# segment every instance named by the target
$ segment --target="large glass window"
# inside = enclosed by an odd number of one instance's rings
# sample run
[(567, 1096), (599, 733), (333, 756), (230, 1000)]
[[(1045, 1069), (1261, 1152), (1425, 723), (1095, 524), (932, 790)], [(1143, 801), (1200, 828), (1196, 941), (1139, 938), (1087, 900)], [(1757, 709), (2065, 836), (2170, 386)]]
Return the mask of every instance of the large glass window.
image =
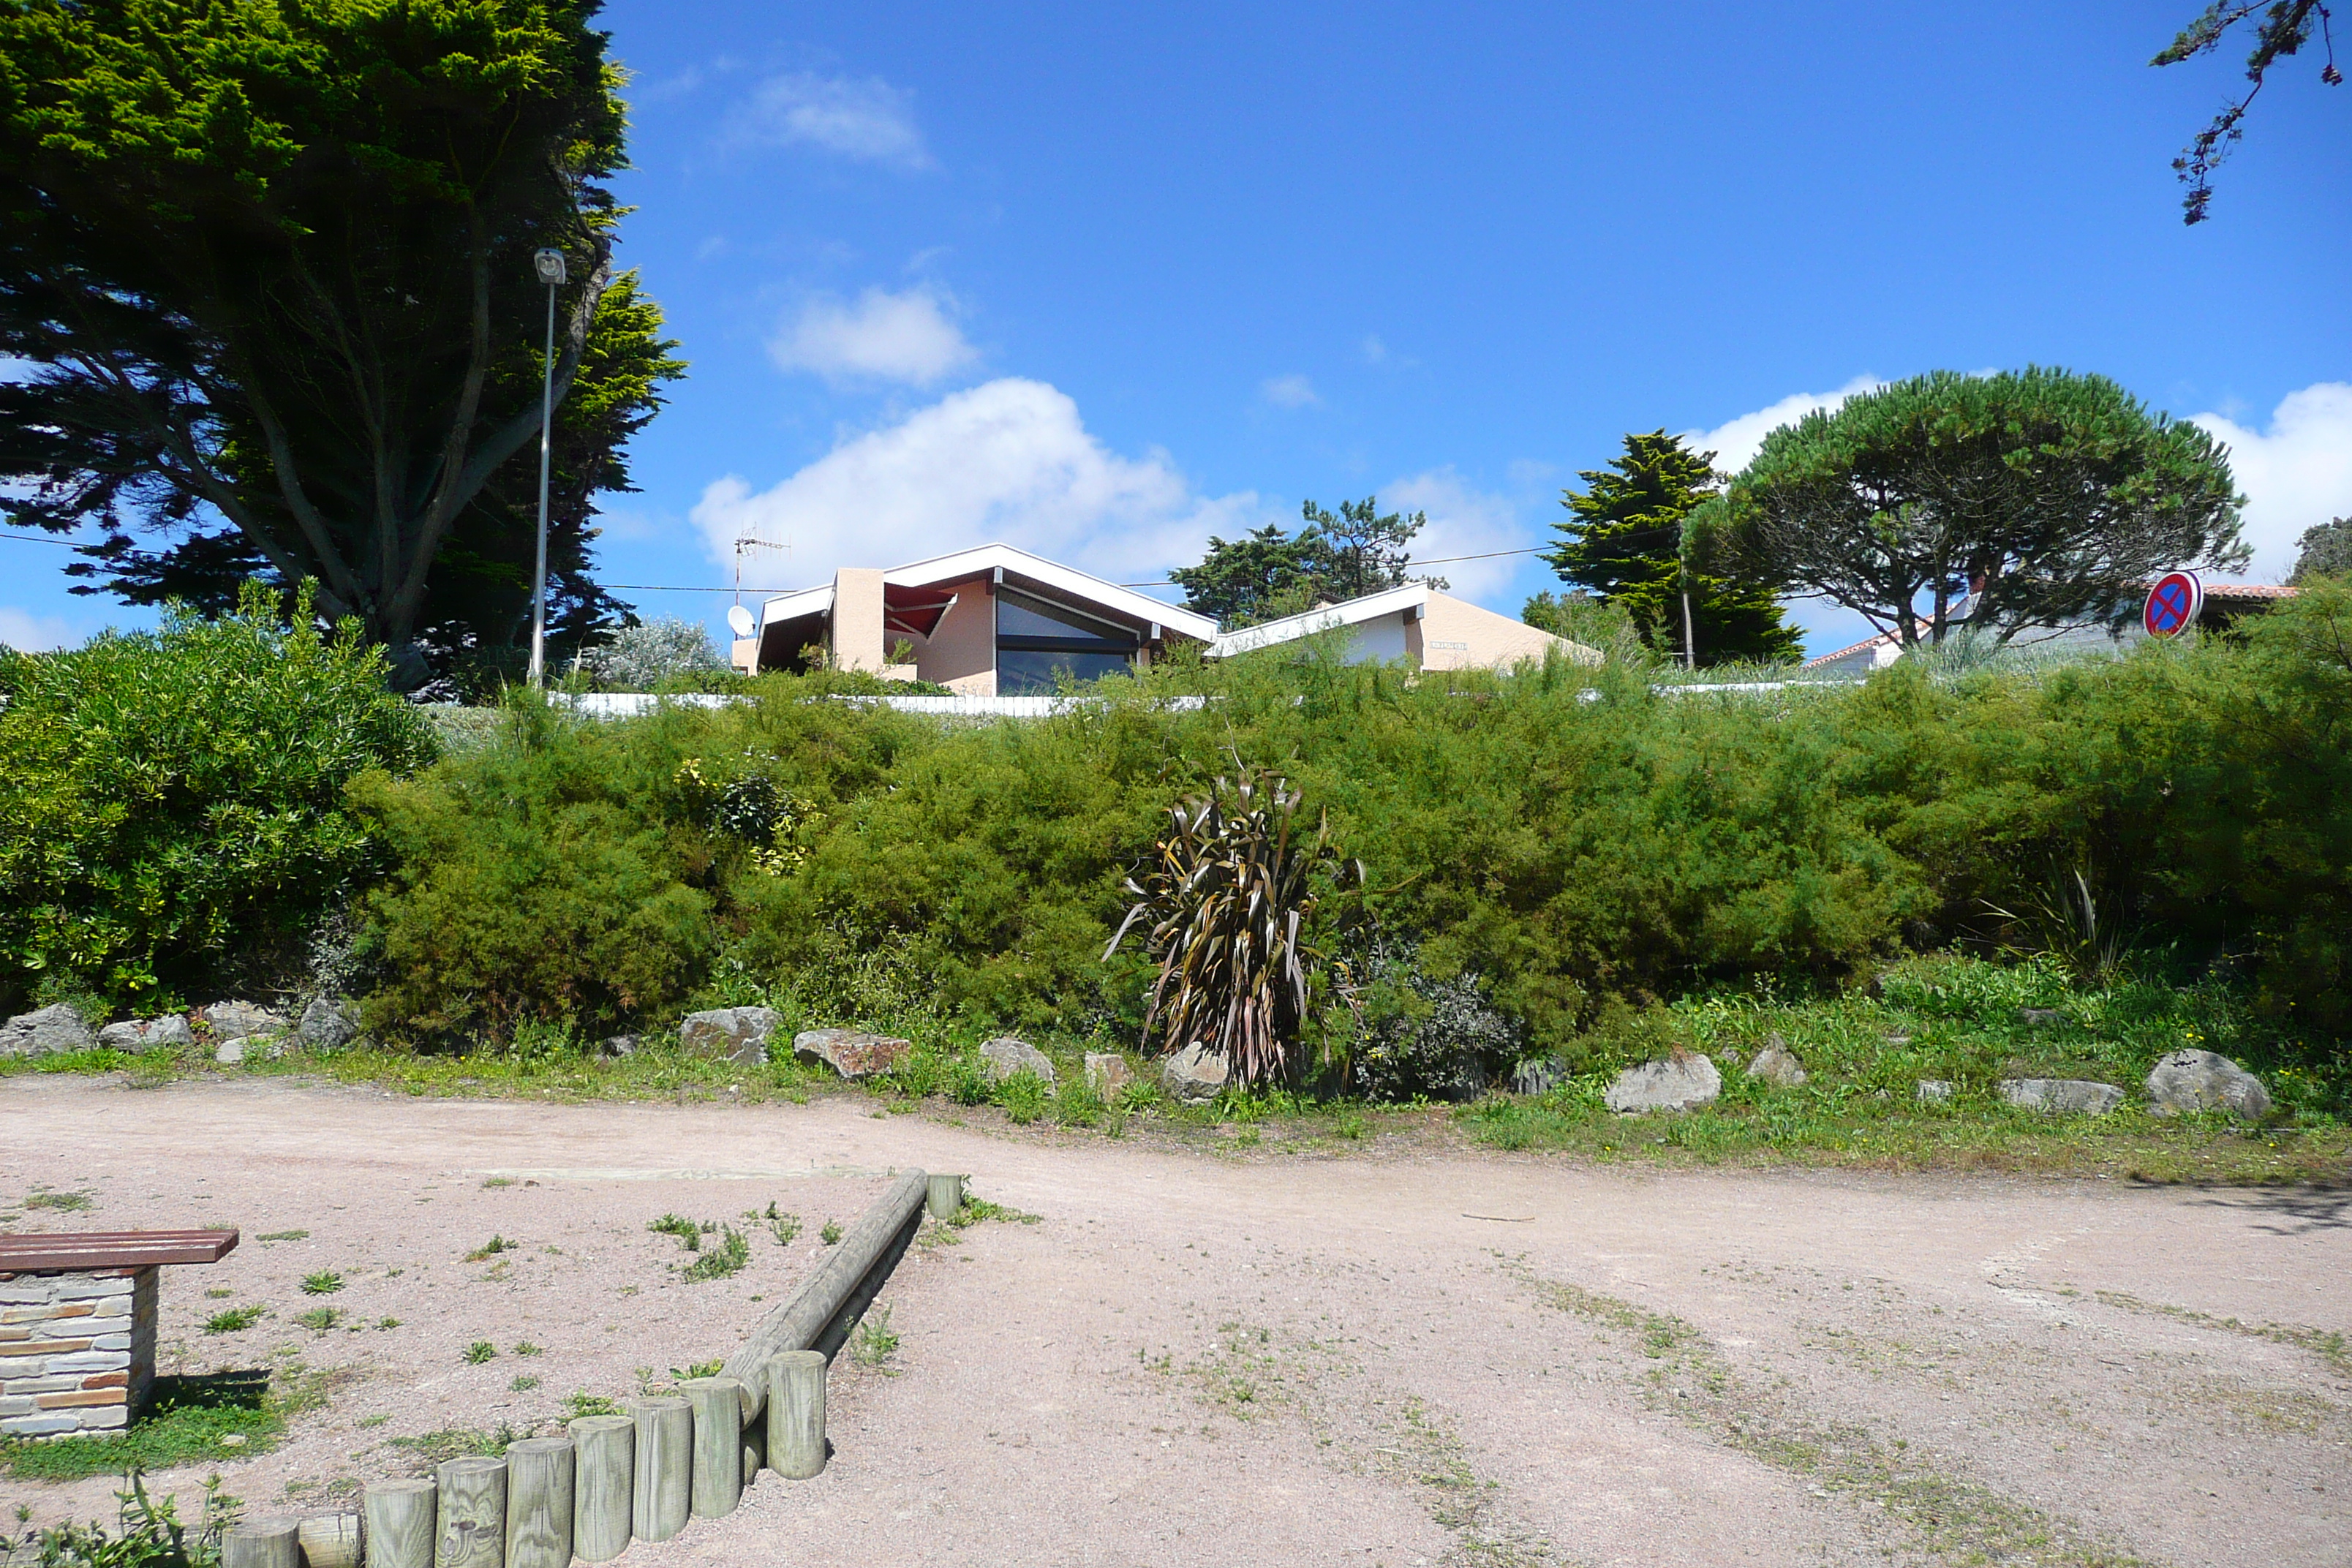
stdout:
[(1005, 695), (1052, 691), (1065, 672), (1073, 680), (1088, 681), (1129, 668), (1139, 644), (1134, 631), (1068, 606), (999, 587), (996, 595), (997, 691)]
[(1128, 671), (1131, 667), (1129, 656), (1121, 654), (1000, 648), (997, 666), (997, 687), (999, 695), (1049, 694), (1058, 687), (1058, 672), (1066, 670), (1073, 681), (1085, 682)]

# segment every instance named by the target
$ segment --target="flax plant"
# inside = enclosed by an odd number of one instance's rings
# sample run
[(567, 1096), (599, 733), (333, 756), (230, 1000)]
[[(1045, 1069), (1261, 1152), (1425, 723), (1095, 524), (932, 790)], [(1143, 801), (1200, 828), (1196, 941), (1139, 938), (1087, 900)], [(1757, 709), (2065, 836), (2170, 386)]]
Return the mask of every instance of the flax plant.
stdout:
[(1148, 1047), (1156, 1032), (1171, 1052), (1196, 1043), (1226, 1058), (1239, 1084), (1258, 1085), (1293, 1079), (1300, 1064), (1295, 1052), (1317, 984), (1332, 959), (1309, 938), (1309, 921), (1326, 893), (1362, 889), (1363, 864), (1345, 858), (1330, 841), (1328, 811), (1318, 811), (1310, 838), (1298, 819), (1302, 795), (1269, 770), (1241, 768), (1235, 780), (1218, 777), (1207, 796), (1188, 798), (1170, 809), (1170, 828), (1154, 847), (1154, 868), (1125, 887), (1137, 900), (1103, 953), (1107, 961), (1132, 929), (1148, 921), (1147, 950), (1160, 964), (1142, 1031)]

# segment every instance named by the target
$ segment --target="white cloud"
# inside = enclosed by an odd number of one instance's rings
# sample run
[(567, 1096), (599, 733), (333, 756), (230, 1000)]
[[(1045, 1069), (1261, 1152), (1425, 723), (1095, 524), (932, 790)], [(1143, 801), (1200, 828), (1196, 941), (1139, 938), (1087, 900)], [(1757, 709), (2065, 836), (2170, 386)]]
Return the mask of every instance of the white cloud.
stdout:
[(841, 566), (888, 566), (999, 540), (1122, 582), (1156, 576), (1170, 566), (1197, 560), (1211, 531), (1230, 535), (1260, 521), (1255, 495), (1199, 498), (1163, 450), (1123, 458), (1087, 431), (1074, 400), (1048, 384), (1003, 377), (950, 395), (889, 426), (851, 437), (785, 480), (757, 494), (738, 476), (709, 485), (692, 514), (714, 560), (731, 563), (734, 539), (747, 533), (792, 546), (777, 569), (793, 581), (816, 584)]
[(2287, 395), (2273, 410), (2266, 434), (2216, 414), (2200, 414), (2190, 420), (2229, 444), (2231, 467), (2240, 489), (2248, 500), (2243, 513), (2243, 538), (2256, 552), (2247, 577), (2257, 582), (2280, 583), (2294, 567), (2300, 536), (2306, 529), (2352, 513), (2352, 384), (2323, 382)]
[(1361, 341), (1360, 351), (1364, 362), (1369, 364), (1380, 364), (1388, 358), (1389, 351), (1382, 339), (1376, 334), (1369, 334)]
[(0, 645), (23, 653), (48, 651), (79, 645), (83, 639), (63, 620), (54, 616), (39, 616), (15, 606), (0, 605)]
[(1795, 393), (1760, 410), (1738, 416), (1710, 430), (1684, 432), (1686, 442), (1696, 451), (1716, 453), (1715, 467), (1720, 471), (1735, 474), (1745, 468), (1757, 454), (1766, 436), (1781, 426), (1792, 424), (1815, 409), (1836, 409), (1849, 397), (1885, 384), (1879, 378), (1860, 374), (1832, 393)]
[(1308, 378), (1303, 374), (1294, 374), (1270, 378), (1262, 384), (1260, 391), (1265, 401), (1278, 407), (1292, 408), (1320, 405), (1321, 400)]
[(845, 157), (907, 170), (925, 170), (933, 164), (913, 116), (911, 94), (877, 78), (858, 79), (802, 72), (768, 79), (733, 116), (730, 139), (738, 142), (808, 145)]
[(1517, 507), (1508, 498), (1472, 488), (1450, 465), (1391, 481), (1379, 492), (1381, 510), (1428, 513), (1428, 522), (1412, 546), (1416, 561), (1461, 556), (1487, 556), (1484, 559), (1450, 561), (1429, 567), (1430, 573), (1446, 579), (1455, 595), (1479, 602), (1505, 590), (1530, 558), (1524, 555), (1496, 555), (1491, 552), (1519, 550), (1536, 542), (1520, 521)]
[(950, 316), (953, 300), (937, 290), (920, 286), (898, 294), (869, 287), (853, 303), (823, 295), (806, 301), (796, 319), (769, 345), (773, 358), (784, 369), (811, 371), (834, 381), (872, 379), (929, 386), (979, 359), (977, 353)]

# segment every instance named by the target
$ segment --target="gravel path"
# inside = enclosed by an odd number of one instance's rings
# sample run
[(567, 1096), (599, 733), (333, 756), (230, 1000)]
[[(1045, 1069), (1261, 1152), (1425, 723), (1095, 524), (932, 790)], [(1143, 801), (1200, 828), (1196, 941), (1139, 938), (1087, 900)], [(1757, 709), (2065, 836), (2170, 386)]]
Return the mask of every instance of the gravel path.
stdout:
[[(254, 1349), (292, 1339), (311, 1364), (350, 1370), (278, 1454), (222, 1467), (230, 1491), (278, 1510), (287, 1483), (390, 1472), (394, 1412), (414, 1430), (528, 1420), (570, 1389), (626, 1394), (640, 1364), (662, 1369), (723, 1353), (819, 1255), (808, 1231), (783, 1249), (761, 1228), (745, 1274), (698, 1286), (677, 1282), (677, 1244), (643, 1229), (661, 1211), (725, 1219), (773, 1200), (808, 1223), (855, 1216), (893, 1165), (971, 1171), (976, 1194), (1042, 1215), (1036, 1225), (985, 1224), (910, 1251), (885, 1296), (901, 1345), (880, 1368), (841, 1360), (833, 1375), (834, 1465), (814, 1483), (761, 1479), (734, 1516), (627, 1554), (630, 1564), (1370, 1564), (2026, 1563), (2328, 1565), (2352, 1561), (2352, 1193), (2198, 1191), (2097, 1182), (1593, 1170), (1539, 1157), (1366, 1152), (1318, 1159), (1240, 1159), (894, 1115), (854, 1096), (781, 1107), (441, 1102), (249, 1079), (135, 1091), (99, 1081), (21, 1077), (0, 1082), (0, 1200), (39, 1185), (96, 1194), (88, 1215), (31, 1214), (19, 1227), (127, 1226), (223, 1220), (311, 1237), (245, 1247), (220, 1268), (166, 1271), (164, 1336), (217, 1359), (194, 1325), (222, 1281), (274, 1305)], [(287, 1334), (302, 1271), (348, 1267), (352, 1311), (402, 1316), (402, 1330)], [(0, 1502), (103, 1513), (106, 1488), (4, 1482)], [(458, 1260), (494, 1232), (527, 1241), (501, 1277)], [(486, 1337), (500, 1359), (467, 1367), (458, 1352)], [(542, 1379), (535, 1401), (508, 1386), (526, 1364)], [(525, 1363), (510, 1335), (546, 1347)]]

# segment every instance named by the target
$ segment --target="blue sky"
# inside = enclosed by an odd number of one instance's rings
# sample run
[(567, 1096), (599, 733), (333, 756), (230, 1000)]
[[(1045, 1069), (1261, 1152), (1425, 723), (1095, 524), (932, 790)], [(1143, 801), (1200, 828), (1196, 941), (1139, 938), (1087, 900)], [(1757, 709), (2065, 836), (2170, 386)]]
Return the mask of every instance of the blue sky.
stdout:
[[(2283, 575), (2301, 529), (2352, 509), (2352, 89), (2322, 88), (2315, 57), (2266, 89), (2205, 226), (2184, 228), (2168, 160), (2231, 91), (2242, 53), (2158, 72), (2146, 66), (2198, 2), (1729, 5), (707, 5), (619, 0), (604, 18), (635, 80), (624, 259), (664, 305), (693, 369), (634, 450), (641, 492), (609, 506), (602, 559), (616, 584), (726, 584), (738, 536), (761, 535), (746, 582), (783, 587), (999, 538), (1134, 583), (1197, 556), (1203, 539), (1366, 493), (1430, 513), (1426, 556), (1540, 544), (1577, 470), (1604, 463), (1627, 430), (1700, 431), (1735, 459), (1780, 418), (1875, 378), (2045, 363), (2110, 374), (2163, 410), (2213, 421), (2233, 445), (2259, 580)], [(0, 541), (0, 640), (38, 646), (144, 617), (64, 592), (57, 546)], [(1436, 567), (1469, 595), (1507, 611), (1552, 578), (1525, 555)], [(721, 621), (724, 596), (625, 592), (644, 611)], [(1819, 652), (1863, 635), (1857, 620), (1818, 605), (1797, 608)]]

